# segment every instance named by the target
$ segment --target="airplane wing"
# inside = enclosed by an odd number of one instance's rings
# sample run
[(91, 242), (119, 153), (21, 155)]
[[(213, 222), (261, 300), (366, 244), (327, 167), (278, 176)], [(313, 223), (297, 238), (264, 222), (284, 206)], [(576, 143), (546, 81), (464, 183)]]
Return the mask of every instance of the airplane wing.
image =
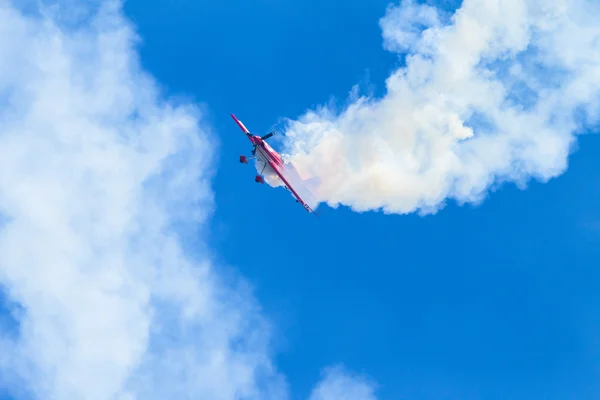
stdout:
[(303, 207), (309, 212), (311, 212), (317, 215), (314, 209), (318, 204), (318, 202), (306, 186), (306, 183), (312, 180), (303, 180), (298, 173), (293, 164), (289, 163), (283, 165), (283, 167), (277, 165), (269, 160), (269, 164), (290, 191), (295, 199), (302, 204)]
[(246, 135), (246, 136), (250, 138), (252, 136), (250, 132), (240, 120), (233, 114), (231, 114), (231, 116), (237, 124)]

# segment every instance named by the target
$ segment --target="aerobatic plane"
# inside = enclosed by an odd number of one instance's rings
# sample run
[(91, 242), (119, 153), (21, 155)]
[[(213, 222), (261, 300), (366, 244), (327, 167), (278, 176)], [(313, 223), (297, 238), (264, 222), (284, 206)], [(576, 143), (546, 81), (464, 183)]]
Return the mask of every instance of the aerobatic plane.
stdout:
[[(266, 180), (272, 186), (283, 186), (290, 192), (297, 202), (301, 204), (308, 212), (316, 214), (313, 209), (318, 204), (310, 192), (307, 187), (318, 183), (318, 178), (302, 179), (297, 171), (291, 162), (284, 162), (281, 156), (265, 141), (274, 135), (274, 131), (263, 136), (253, 135), (235, 115), (231, 114), (232, 118), (242, 130), (253, 145), (252, 155), (249, 159), (255, 159), (258, 174), (255, 178), (255, 182), (264, 184)], [(248, 164), (248, 158), (242, 154), (239, 159), (240, 163)]]

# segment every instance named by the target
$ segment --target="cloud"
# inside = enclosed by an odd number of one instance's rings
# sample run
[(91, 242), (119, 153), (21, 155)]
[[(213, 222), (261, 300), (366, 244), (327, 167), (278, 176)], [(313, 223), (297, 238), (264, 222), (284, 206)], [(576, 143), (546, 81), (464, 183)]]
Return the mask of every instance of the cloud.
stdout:
[(203, 120), (202, 108), (164, 98), (157, 84), (140, 66), (136, 50), (137, 38), (117, 1), (94, 2), (91, 7), (75, 7), (69, 0), (44, 9), (27, 2), (0, 2), (0, 149), (0, 284), (3, 313), (0, 335), (0, 385), (16, 398), (65, 399), (208, 399), (215, 400), (264, 399), (284, 400), (290, 395), (286, 380), (272, 362), (271, 327), (242, 277), (225, 278), (204, 244), (200, 250), (185, 248), (186, 236), (202, 232), (214, 206), (211, 188), (214, 137)]
[(376, 384), (369, 379), (355, 374), (348, 371), (342, 366), (334, 366), (324, 370), (322, 374), (322, 381), (314, 388), (308, 400), (376, 400), (375, 394)]
[(11, 298), (25, 309), (19, 321), (19, 335), (3, 338), (3, 371), (16, 371), (36, 398), (64, 398), (110, 399), (135, 394), (143, 398), (183, 398), (194, 395), (221, 400), (252, 396), (269, 398), (267, 391), (284, 390), (283, 382), (269, 360), (269, 329), (251, 298), (220, 280), (209, 256), (185, 254), (174, 227), (205, 222), (212, 207), (210, 134), (201, 124), (201, 109), (162, 100), (154, 82), (141, 69), (136, 58), (134, 32), (121, 15), (119, 4), (106, 2), (85, 28), (69, 29), (55, 22), (63, 10), (45, 10), (46, 16), (22, 11), (5, 2), (0, 8), (0, 51), (4, 61), (0, 67), (0, 90), (3, 106), (0, 115), (0, 209), (6, 221), (0, 234), (0, 278)]
[(385, 48), (405, 55), (405, 63), (386, 80), (387, 93), (381, 98), (364, 97), (354, 98), (340, 111), (328, 105), (309, 111), (295, 120), (288, 121), (285, 151), (304, 174), (320, 176), (322, 183), (318, 194), (319, 200), (332, 206), (347, 205), (358, 211), (383, 209), (387, 213), (436, 212), (450, 199), (460, 202), (481, 203), (489, 190), (505, 182), (514, 182), (523, 188), (530, 179), (547, 181), (564, 173), (577, 136), (598, 122), (600, 91), (600, 7), (598, 2), (583, 0), (464, 0), (454, 14), (410, 0), (405, 0), (388, 10), (381, 22)]

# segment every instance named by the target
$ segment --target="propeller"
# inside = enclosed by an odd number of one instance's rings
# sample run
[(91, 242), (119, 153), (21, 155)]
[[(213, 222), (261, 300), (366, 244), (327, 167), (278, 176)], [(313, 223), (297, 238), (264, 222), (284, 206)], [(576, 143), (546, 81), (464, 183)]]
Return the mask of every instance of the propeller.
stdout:
[(271, 137), (276, 133), (273, 132), (271, 132), (261, 137), (262, 140), (265, 140)]

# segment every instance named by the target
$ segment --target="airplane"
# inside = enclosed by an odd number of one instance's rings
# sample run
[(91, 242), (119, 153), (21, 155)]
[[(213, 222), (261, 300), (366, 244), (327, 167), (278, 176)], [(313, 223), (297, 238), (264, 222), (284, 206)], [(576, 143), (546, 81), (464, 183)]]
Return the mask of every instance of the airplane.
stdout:
[[(284, 186), (292, 195), (298, 203), (300, 203), (307, 212), (317, 215), (308, 203), (309, 196), (314, 198), (311, 193), (307, 190), (306, 186), (316, 182), (319, 178), (302, 179), (293, 165), (289, 162), (285, 163), (280, 156), (266, 141), (276, 133), (271, 132), (263, 136), (253, 135), (235, 115), (231, 113), (231, 116), (253, 145), (252, 156), (250, 159), (257, 159), (257, 171), (262, 165), (262, 170), (255, 178), (256, 183), (265, 184), (265, 175), (269, 176), (272, 180), (267, 178), (268, 183), (278, 187), (278, 180), (282, 181)], [(249, 159), (242, 154), (239, 159), (239, 163), (248, 164)], [(319, 203), (314, 202), (313, 208)], [(300, 196), (302, 192), (304, 199)]]

